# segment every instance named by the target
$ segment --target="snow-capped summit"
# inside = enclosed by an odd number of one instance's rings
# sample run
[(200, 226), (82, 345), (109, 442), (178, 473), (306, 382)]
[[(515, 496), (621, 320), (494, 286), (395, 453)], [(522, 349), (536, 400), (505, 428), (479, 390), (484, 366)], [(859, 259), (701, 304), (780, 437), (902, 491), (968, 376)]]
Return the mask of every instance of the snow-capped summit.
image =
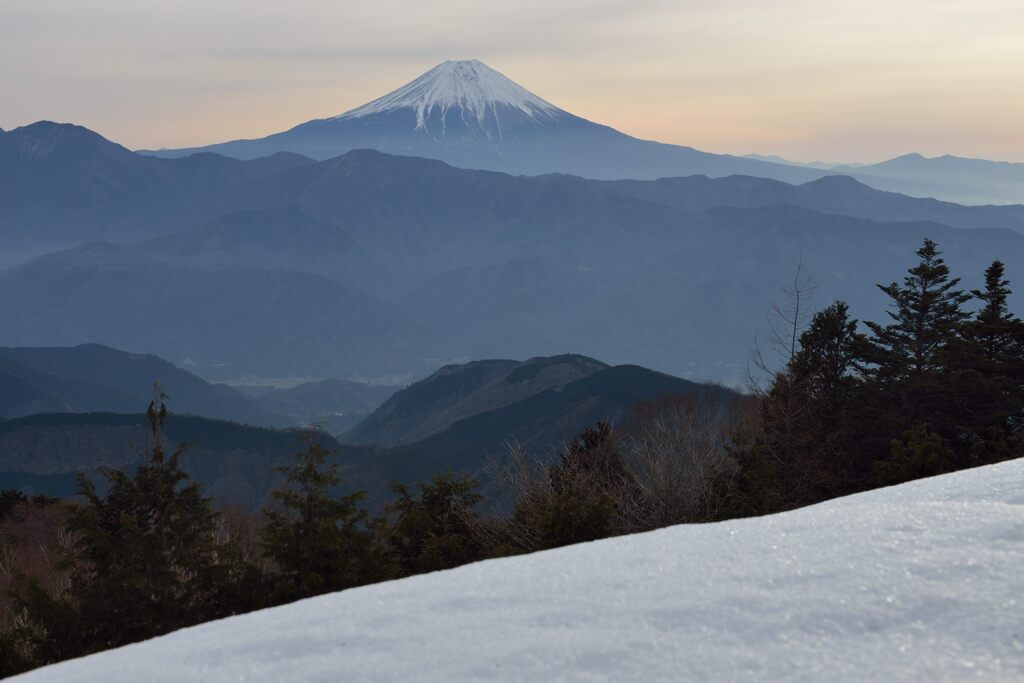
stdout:
[(159, 156), (174, 157), (200, 152), (213, 152), (247, 160), (286, 150), (323, 161), (364, 147), (389, 154), (439, 159), (457, 167), (500, 171), (516, 174), (568, 173), (593, 178), (648, 178), (700, 174), (716, 177), (738, 174), (769, 177), (790, 182), (806, 182), (825, 175), (824, 171), (723, 155), (708, 154), (690, 148), (640, 140), (557, 107), (477, 59), (442, 62), (400, 88), (337, 116), (312, 120), (282, 132), (258, 139), (232, 141), (205, 147), (151, 152)]
[[(439, 135), (445, 134), (449, 116), (457, 117), (462, 125), (473, 125), (486, 133), (495, 128), (500, 135), (502, 120), (514, 116), (518, 119), (524, 118), (535, 123), (550, 122), (568, 114), (517, 84), (478, 59), (443, 62), (407, 84), (373, 101), (333, 118), (333, 120), (362, 118), (373, 115), (409, 109), (415, 112), (416, 128)], [(430, 127), (432, 121), (440, 121), (440, 130), (431, 131)]]

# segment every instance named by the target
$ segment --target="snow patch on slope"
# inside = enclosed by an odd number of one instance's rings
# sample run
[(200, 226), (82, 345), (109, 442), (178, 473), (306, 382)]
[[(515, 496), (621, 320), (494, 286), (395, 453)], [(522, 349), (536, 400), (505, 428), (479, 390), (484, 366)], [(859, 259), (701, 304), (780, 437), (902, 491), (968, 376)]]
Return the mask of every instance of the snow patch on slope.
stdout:
[(446, 119), (448, 112), (458, 110), (461, 117), (470, 116), (482, 129), (490, 121), (498, 122), (500, 108), (507, 107), (517, 110), (536, 123), (554, 119), (565, 112), (532, 93), (478, 60), (445, 61), (402, 87), (382, 97), (335, 117), (334, 120), (359, 118), (406, 108), (415, 110), (417, 120), (416, 129), (426, 129), (427, 121), (435, 110), (440, 112), (442, 122)]
[(180, 631), (164, 637), (39, 670), (20, 679), (27, 682), (244, 681), (554, 680), (731, 681), (1024, 681), (1024, 571), (1024, 459), (850, 497), (779, 515), (714, 524), (683, 526), (474, 565), (338, 593)]

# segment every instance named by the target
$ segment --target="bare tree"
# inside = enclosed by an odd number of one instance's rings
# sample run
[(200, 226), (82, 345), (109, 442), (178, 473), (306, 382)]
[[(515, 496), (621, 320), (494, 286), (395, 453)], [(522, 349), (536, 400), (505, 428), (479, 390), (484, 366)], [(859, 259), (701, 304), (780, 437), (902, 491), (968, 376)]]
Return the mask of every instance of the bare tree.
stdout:
[(785, 298), (782, 304), (774, 304), (768, 318), (768, 346), (775, 360), (769, 360), (766, 351), (755, 341), (753, 352), (753, 364), (769, 382), (767, 388), (762, 387), (752, 373), (748, 373), (749, 385), (753, 394), (760, 399), (762, 428), (758, 440), (775, 463), (779, 476), (780, 492), (784, 500), (788, 498), (793, 488), (798, 469), (796, 441), (800, 426), (812, 409), (806, 392), (799, 385), (800, 380), (790, 372), (792, 362), (799, 351), (800, 335), (814, 317), (810, 304), (816, 285), (808, 273), (802, 255), (794, 262), (794, 272), (790, 284), (781, 288)]
[(772, 381), (793, 359), (799, 349), (799, 336), (809, 323), (813, 314), (810, 304), (817, 285), (807, 271), (802, 254), (794, 261), (792, 281), (780, 288), (784, 298), (781, 303), (774, 303), (766, 318), (767, 334), (767, 347), (755, 336), (752, 348), (752, 362), (755, 369), (748, 368), (748, 384), (754, 394), (764, 392), (757, 374)]
[(741, 425), (748, 419), (750, 401), (743, 399), (723, 400), (723, 392), (710, 390), (699, 395), (667, 397), (639, 406), (634, 412), (633, 422), (624, 439), (627, 466), (631, 470), (636, 492), (631, 500), (624, 501), (623, 513), (631, 530), (638, 531), (687, 522), (707, 521), (716, 517), (719, 502), (715, 490), (716, 483), (733, 465), (728, 451)]

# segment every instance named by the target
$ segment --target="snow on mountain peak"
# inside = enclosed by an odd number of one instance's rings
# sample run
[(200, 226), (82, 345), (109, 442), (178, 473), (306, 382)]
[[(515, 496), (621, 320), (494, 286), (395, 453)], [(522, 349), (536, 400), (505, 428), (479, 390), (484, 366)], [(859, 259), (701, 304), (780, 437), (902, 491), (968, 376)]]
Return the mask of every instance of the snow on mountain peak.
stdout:
[(490, 118), (498, 121), (499, 109), (506, 108), (517, 110), (533, 121), (539, 123), (556, 117), (565, 112), (525, 89), (479, 60), (444, 61), (409, 83), (384, 96), (333, 118), (338, 119), (355, 119), (406, 108), (416, 111), (417, 129), (425, 129), (431, 114), (438, 109), (443, 121), (449, 110), (457, 110), (464, 121), (471, 118), (483, 129)]

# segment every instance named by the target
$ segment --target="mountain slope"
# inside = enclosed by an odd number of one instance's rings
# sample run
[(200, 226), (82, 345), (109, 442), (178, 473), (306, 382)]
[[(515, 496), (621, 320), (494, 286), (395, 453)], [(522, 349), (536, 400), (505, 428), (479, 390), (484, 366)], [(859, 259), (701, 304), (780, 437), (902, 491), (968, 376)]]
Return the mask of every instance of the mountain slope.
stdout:
[(169, 397), (176, 412), (267, 426), (286, 426), (295, 424), (282, 414), (267, 409), (243, 394), (227, 386), (211, 384), (155, 356), (128, 353), (97, 344), (86, 344), (73, 347), (20, 348), (0, 347), (0, 419), (46, 412), (112, 412), (133, 413), (143, 410), (152, 396), (152, 384), (158, 381)]
[(0, 135), (0, 246), (0, 267), (6, 267), (37, 253), (97, 240), (136, 240), (190, 227), (240, 206), (263, 206), (274, 200), (273, 187), (260, 184), (262, 179), (310, 161), (297, 155), (284, 153), (246, 163), (210, 153), (172, 160), (140, 156), (80, 126), (41, 121)]
[(8, 358), (0, 356), (0, 419), (39, 413), (68, 411), (72, 408), (63, 398), (47, 386), (46, 378)]
[(548, 358), (532, 358), (526, 361), (500, 360), (482, 360), (460, 365), (444, 366), (428, 377), (395, 394), (344, 437), (348, 442), (387, 445), (412, 442), (443, 431), (454, 423), (480, 413), (507, 406), (554, 387), (559, 387), (608, 367), (599, 361), (581, 356), (567, 355)]
[(965, 158), (948, 155), (930, 158), (912, 152), (877, 164), (833, 167), (832, 171), (839, 173), (855, 173), (868, 179), (871, 185), (915, 196), (932, 196), (967, 204), (1024, 204), (1024, 163), (1017, 163)]
[[(535, 457), (545, 460), (550, 458), (555, 450), (574, 439), (583, 429), (601, 420), (620, 426), (636, 404), (668, 396), (695, 396), (724, 405), (739, 399), (739, 395), (722, 387), (695, 383), (632, 365), (601, 366), (576, 379), (553, 385), (524, 397), (487, 410), (477, 411), (453, 421), (445, 427), (413, 443), (399, 445), (378, 457), (376, 465), (384, 469), (386, 478), (406, 482), (424, 480), (445, 469), (467, 472), (479, 476), (493, 459), (501, 460), (509, 444), (514, 442)], [(508, 374), (508, 382), (524, 381), (521, 376), (538, 372), (538, 361), (546, 361), (545, 366), (557, 359), (531, 359)]]
[(285, 150), (323, 160), (357, 148), (370, 148), (389, 153), (440, 159), (463, 168), (498, 170), (515, 174), (569, 173), (596, 178), (652, 178), (700, 173), (717, 176), (741, 173), (795, 181), (808, 180), (824, 175), (821, 170), (764, 162), (753, 159), (705, 153), (691, 148), (643, 141), (569, 113), (536, 96), (478, 60), (445, 61), (404, 86), (372, 102), (335, 117), (310, 121), (287, 131), (256, 140), (240, 140), (197, 148), (146, 152), (164, 157), (179, 157), (205, 150), (247, 160)]
[(1018, 460), (857, 495), (778, 515), (712, 524), (687, 525), (472, 565), (328, 595), (178, 631), (156, 639), (41, 669), (11, 680), (33, 682), (225, 681), (407, 680), (428, 677), (444, 681), (499, 680), (712, 680), (833, 681), (1018, 680), (1024, 664), (1020, 646), (1018, 597), (1024, 588), (1019, 481), (1024, 475), (1024, 461)]
[(932, 221), (959, 228), (1006, 228), (1024, 232), (1024, 205), (998, 206), (971, 206), (877, 190), (849, 176), (833, 175), (799, 185), (792, 185), (768, 179), (739, 176), (717, 179), (699, 176), (660, 179), (652, 182), (628, 181), (607, 181), (604, 186), (627, 195), (692, 211), (701, 211), (720, 206), (755, 208), (789, 204), (826, 213), (886, 221)]
[(306, 376), (363, 371), (382, 374), (406, 367), (417, 326), (384, 304), (326, 278), (293, 271), (244, 268), (207, 269), (185, 265), (147, 262), (110, 245), (93, 245), (77, 252), (56, 254), (0, 274), (0, 305), (5, 323), (0, 341), (13, 345), (71, 345), (94, 341), (134, 352), (152, 352), (206, 375), (235, 375), (259, 371), (265, 376)]

